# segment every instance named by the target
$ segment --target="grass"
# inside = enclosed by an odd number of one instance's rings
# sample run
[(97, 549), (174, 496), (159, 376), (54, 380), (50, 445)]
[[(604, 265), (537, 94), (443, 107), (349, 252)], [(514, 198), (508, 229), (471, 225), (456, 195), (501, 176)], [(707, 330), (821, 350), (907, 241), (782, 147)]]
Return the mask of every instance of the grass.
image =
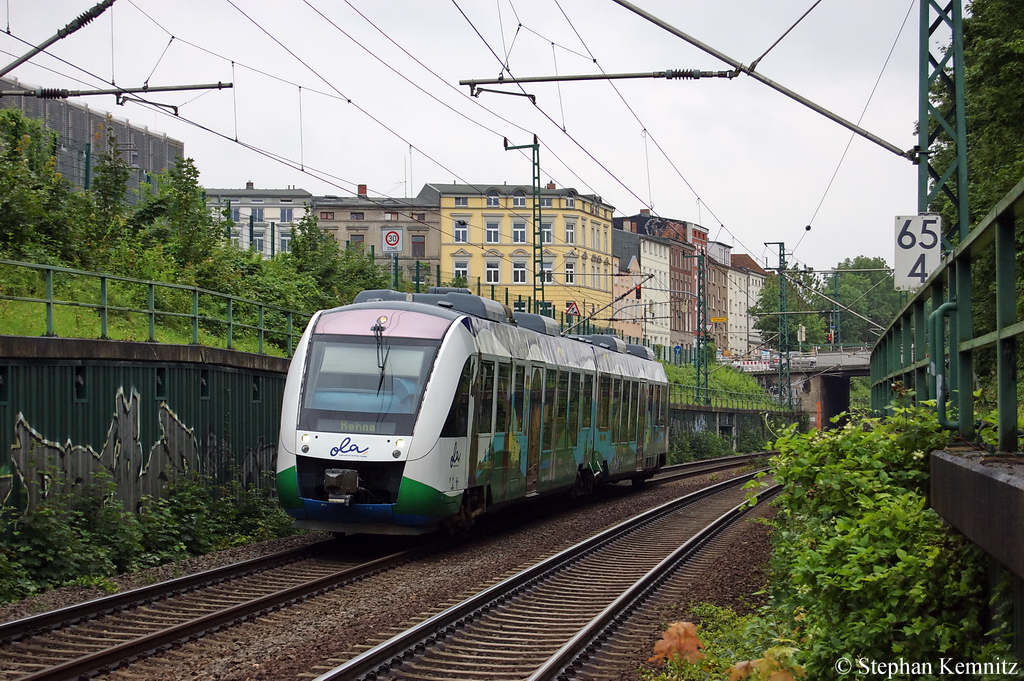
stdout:
[[(0, 335), (39, 337), (46, 334), (46, 313), (44, 304), (18, 301), (0, 300)], [(53, 305), (53, 328), (56, 336), (66, 338), (86, 338), (97, 339), (101, 337), (101, 322), (98, 310), (74, 305)], [(111, 313), (108, 317), (108, 339), (145, 342), (149, 340), (148, 315), (144, 313)], [(171, 319), (172, 324), (160, 323), (159, 315), (154, 334), (158, 343), (191, 345), (192, 337), (191, 320), (184, 318)], [(244, 352), (258, 353), (258, 340), (253, 330), (236, 330), (233, 335), (233, 349)], [(210, 333), (201, 327), (199, 331), (199, 344), (208, 347), (227, 348), (226, 333), (222, 335)], [(267, 333), (264, 344), (264, 354), (287, 358), (287, 353), (270, 342)], [(294, 342), (297, 342), (301, 329), (296, 329)]]

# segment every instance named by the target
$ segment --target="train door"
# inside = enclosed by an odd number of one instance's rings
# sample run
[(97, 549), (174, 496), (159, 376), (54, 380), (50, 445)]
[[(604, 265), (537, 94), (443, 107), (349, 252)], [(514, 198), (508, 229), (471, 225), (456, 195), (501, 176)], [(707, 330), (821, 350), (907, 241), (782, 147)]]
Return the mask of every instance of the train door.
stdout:
[(526, 478), (526, 495), (536, 494), (538, 490), (538, 480), (541, 439), (542, 415), (542, 400), (544, 381), (543, 368), (534, 366), (528, 386), (529, 390), (528, 415), (527, 422), (528, 436)]
[(470, 486), (485, 485), (490, 483), (490, 474), (493, 469), (493, 431), (495, 372), (495, 362), (491, 360), (480, 360), (477, 375), (475, 398), (475, 418), (474, 437), (470, 444)]
[(528, 397), (527, 392), (527, 367), (517, 363), (513, 365), (512, 407), (510, 417), (509, 470), (510, 480), (514, 489), (514, 495), (519, 496), (524, 493), (523, 486), (525, 482), (525, 465), (524, 450), (527, 450), (525, 434), (527, 432), (526, 423), (527, 416), (526, 407)]

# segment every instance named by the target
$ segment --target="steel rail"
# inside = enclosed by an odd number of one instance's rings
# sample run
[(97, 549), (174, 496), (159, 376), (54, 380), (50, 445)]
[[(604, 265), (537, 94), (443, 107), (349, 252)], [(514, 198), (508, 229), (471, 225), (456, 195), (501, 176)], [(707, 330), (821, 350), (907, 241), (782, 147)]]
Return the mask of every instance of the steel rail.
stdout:
[(391, 669), (404, 663), (407, 657), (461, 629), (478, 614), (482, 614), (508, 601), (525, 588), (538, 583), (547, 576), (613, 542), (622, 536), (681, 508), (752, 479), (757, 473), (749, 473), (700, 490), (638, 515), (560, 552), (419, 623), (318, 677), (313, 681), (344, 681), (387, 674)]
[(48, 668), (23, 677), (18, 681), (64, 681), (101, 671), (106, 671), (176, 643), (243, 620), (254, 615), (270, 611), (292, 602), (386, 570), (408, 561), (429, 550), (425, 546), (400, 552), (319, 578), (156, 632)]
[[(684, 543), (611, 603), (565, 644), (529, 677), (527, 681), (567, 680), (575, 677), (579, 665), (586, 662), (594, 651), (601, 647), (601, 638), (625, 623), (629, 616), (648, 599), (689, 559), (711, 540), (748, 511), (745, 502), (726, 512)], [(759, 501), (778, 493), (782, 489), (780, 485), (774, 485), (756, 494)]]
[(32, 616), (0, 624), (0, 643), (16, 641), (29, 636), (75, 624), (133, 606), (153, 601), (171, 594), (178, 594), (289, 563), (322, 550), (331, 540), (321, 542), (274, 553), (240, 562), (92, 600)]

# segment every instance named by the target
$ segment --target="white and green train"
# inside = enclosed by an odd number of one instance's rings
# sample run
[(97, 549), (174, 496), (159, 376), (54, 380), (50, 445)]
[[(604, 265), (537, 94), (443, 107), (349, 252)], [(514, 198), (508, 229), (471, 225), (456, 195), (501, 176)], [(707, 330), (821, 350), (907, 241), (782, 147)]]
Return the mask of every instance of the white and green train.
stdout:
[(481, 513), (553, 493), (586, 493), (597, 483), (630, 479), (639, 482), (653, 475), (666, 462), (668, 394), (665, 370), (644, 346), (627, 345), (611, 335), (563, 337), (553, 320), (537, 315), (511, 312), (508, 307), (460, 289), (433, 289), (427, 294), (409, 294), (386, 290), (362, 291), (353, 304), (315, 313), (299, 343), (286, 381), (277, 460), (277, 488), (280, 501), (298, 527), (342, 533), (417, 534), (468, 525)]

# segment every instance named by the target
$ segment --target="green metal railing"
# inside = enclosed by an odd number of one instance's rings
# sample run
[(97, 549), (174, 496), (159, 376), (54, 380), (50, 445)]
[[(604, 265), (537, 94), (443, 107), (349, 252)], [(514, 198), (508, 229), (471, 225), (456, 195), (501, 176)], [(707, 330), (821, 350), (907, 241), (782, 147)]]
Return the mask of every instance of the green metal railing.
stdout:
[[(1, 260), (0, 265), (36, 272), (43, 280), (0, 283), (0, 300), (39, 304), (45, 307), (45, 336), (55, 336), (54, 310), (58, 305), (94, 310), (100, 319), (100, 339), (109, 339), (110, 315), (144, 315), (147, 321), (149, 342), (157, 342), (157, 323), (172, 320), (187, 320), (191, 328), (191, 344), (199, 344), (200, 326), (207, 330), (212, 327), (223, 329), (226, 348), (234, 349), (236, 333), (249, 331), (256, 337), (258, 353), (265, 354), (265, 341), (275, 342), (290, 357), (300, 334), (312, 315), (239, 297), (186, 285), (150, 281), (47, 265)], [(130, 304), (144, 293), (145, 307)], [(116, 293), (110, 290), (115, 286), (120, 288)]]
[(1017, 338), (1024, 334), (1024, 322), (1018, 320), (1017, 288), (1021, 283), (1017, 270), (1015, 241), (1020, 231), (1014, 219), (1024, 212), (1024, 179), (955, 247), (906, 305), (873, 348), (871, 362), (872, 408), (882, 413), (887, 410), (895, 387), (916, 401), (935, 400), (939, 422), (968, 440), (975, 437), (974, 371), (976, 360), (982, 357), (996, 369), (996, 405), (998, 412), (998, 451), (1018, 452)]
[(716, 389), (702, 389), (695, 385), (675, 384), (669, 384), (669, 399), (672, 404), (687, 405), (702, 405), (715, 408), (736, 409), (743, 409), (759, 411), (786, 412), (792, 411), (785, 404), (767, 394), (740, 393)]

